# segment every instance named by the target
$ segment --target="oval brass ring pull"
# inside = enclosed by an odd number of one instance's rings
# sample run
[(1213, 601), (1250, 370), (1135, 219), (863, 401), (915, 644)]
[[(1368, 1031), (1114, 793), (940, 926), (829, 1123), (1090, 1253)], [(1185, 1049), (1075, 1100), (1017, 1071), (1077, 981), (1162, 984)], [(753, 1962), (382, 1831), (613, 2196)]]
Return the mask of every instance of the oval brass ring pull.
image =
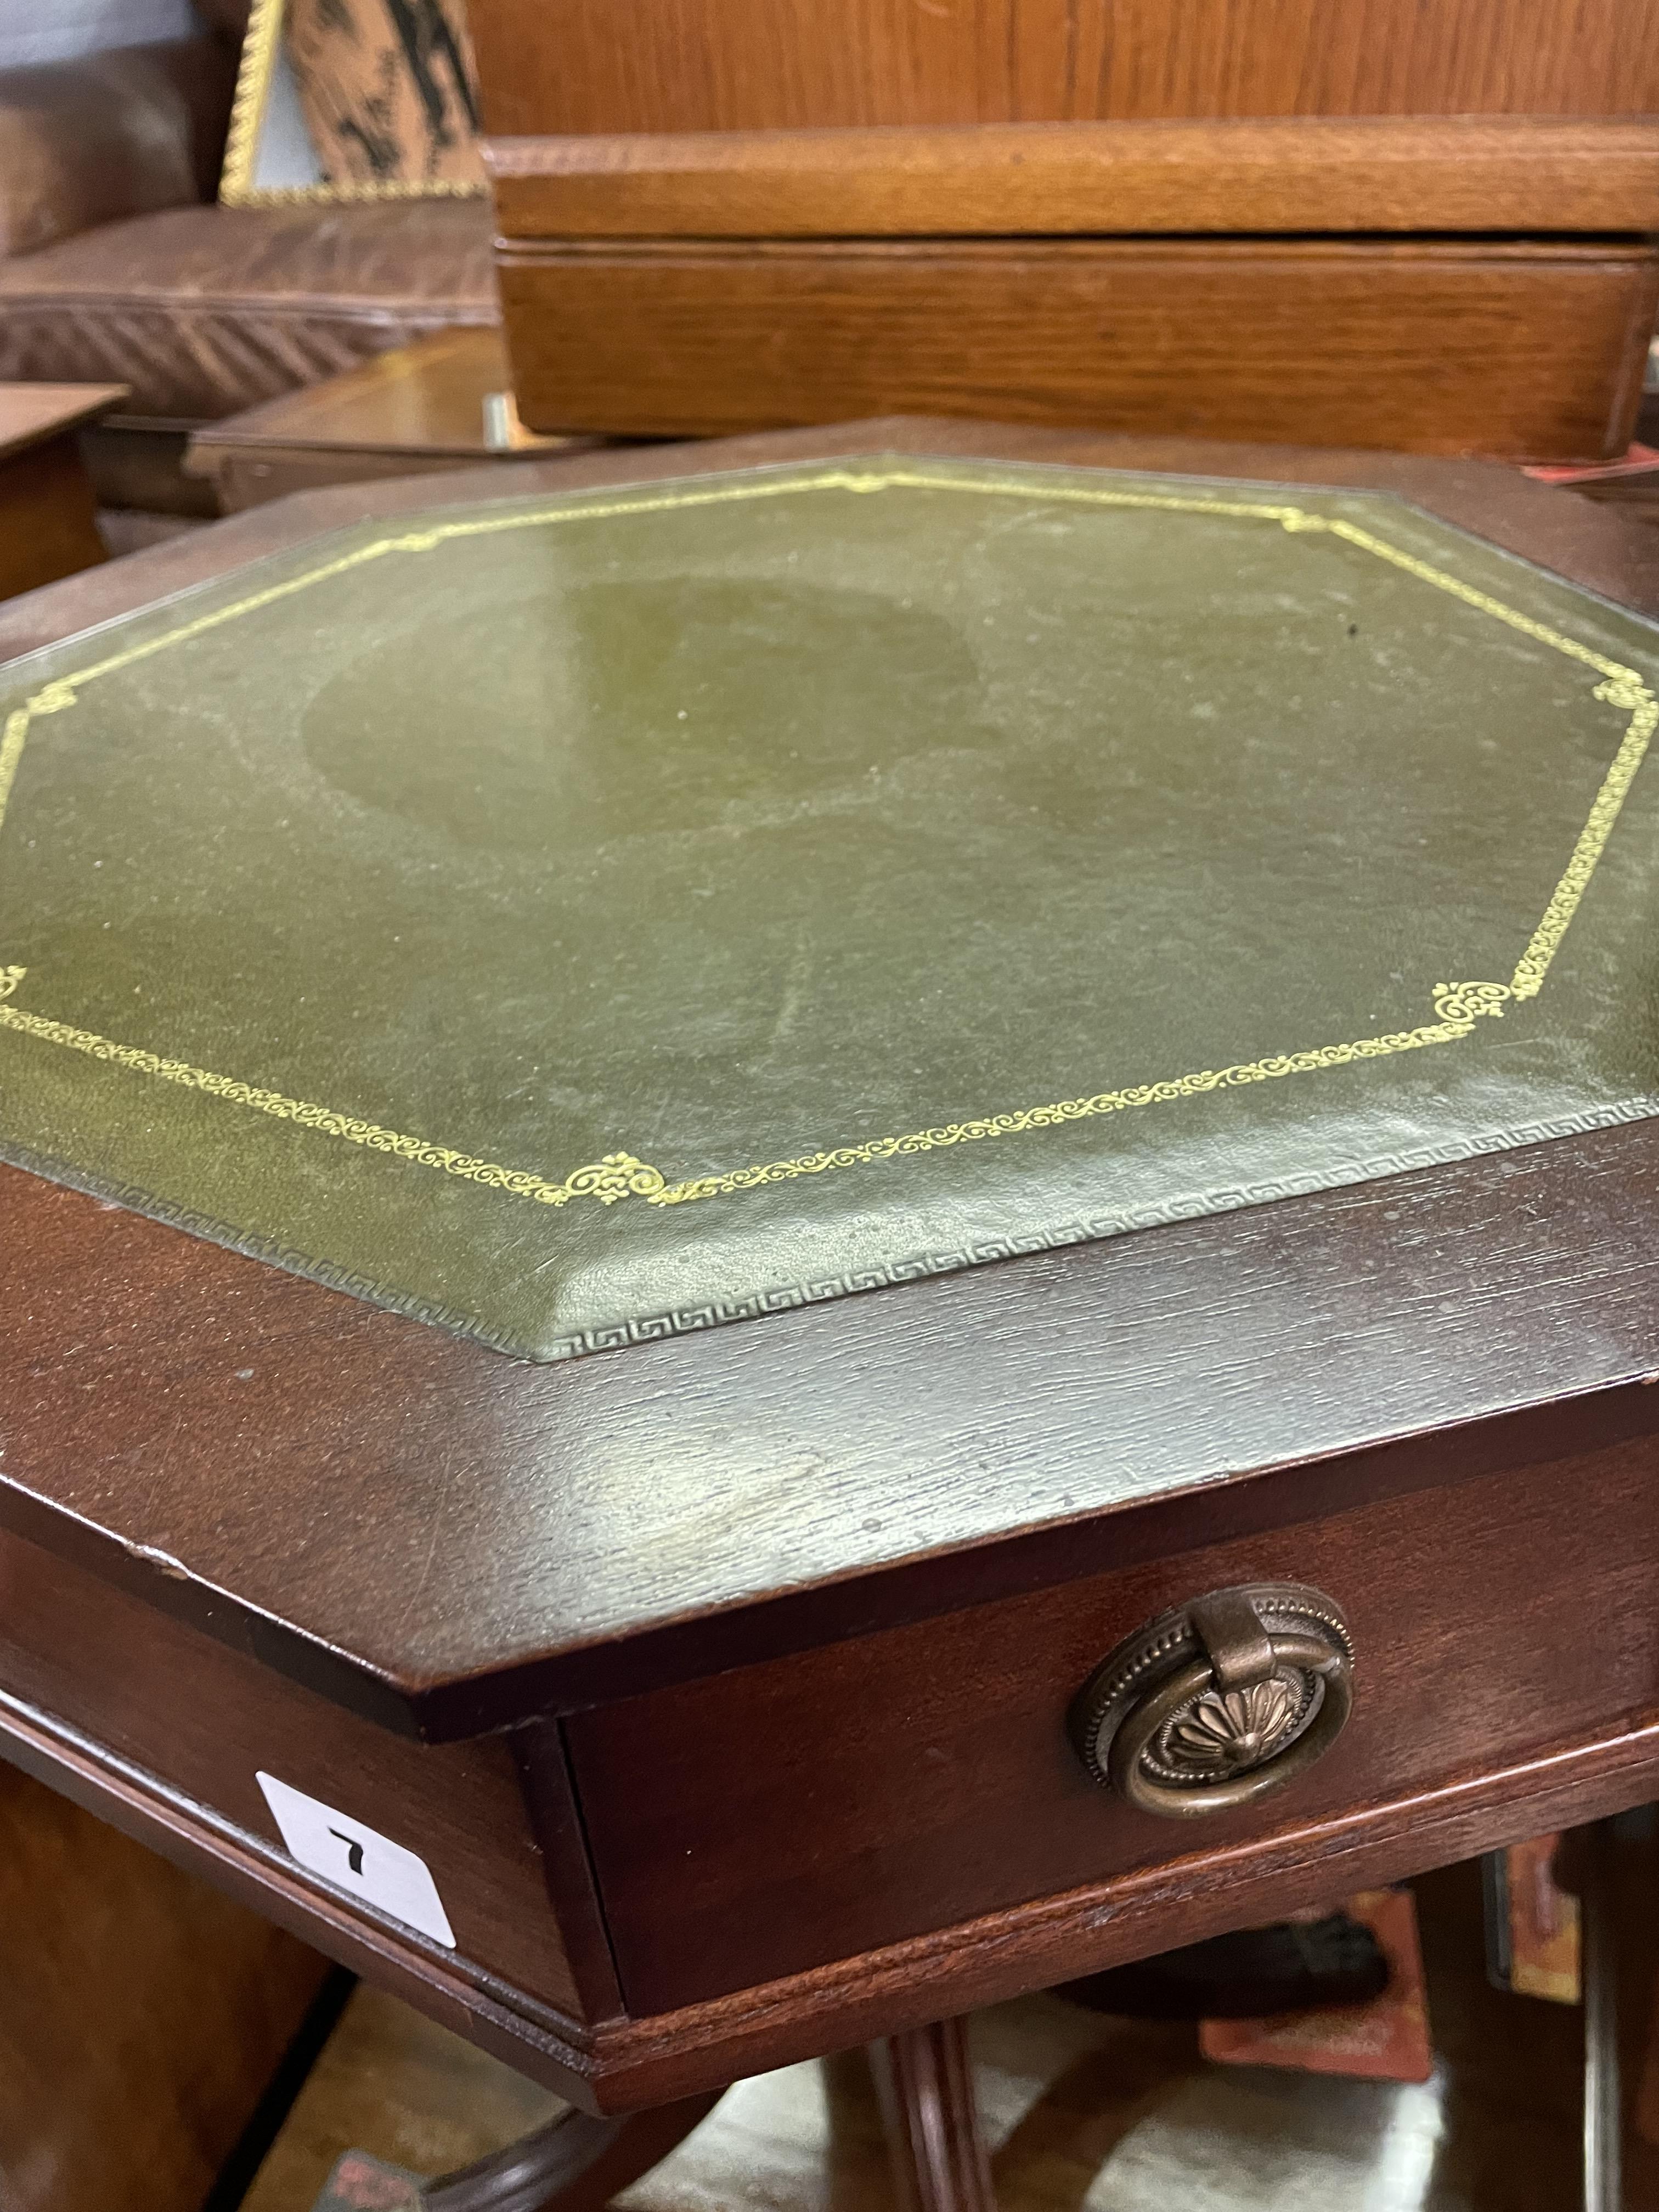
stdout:
[(1272, 1583), (1216, 1591), (1158, 1618), (1116, 1648), (1084, 1687), (1070, 1716), (1073, 1739), (1091, 1776), (1146, 1812), (1184, 1819), (1234, 1808), (1293, 1778), (1324, 1753), (1346, 1723), (1352, 1706), (1352, 1642), (1335, 1601), (1310, 1586)]

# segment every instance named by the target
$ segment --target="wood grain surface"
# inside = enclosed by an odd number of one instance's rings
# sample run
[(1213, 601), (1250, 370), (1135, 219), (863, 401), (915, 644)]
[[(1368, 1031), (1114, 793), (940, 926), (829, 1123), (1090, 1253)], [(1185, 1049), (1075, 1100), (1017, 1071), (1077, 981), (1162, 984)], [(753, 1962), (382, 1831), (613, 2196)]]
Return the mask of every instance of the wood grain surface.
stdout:
[[(237, 448), (257, 453), (270, 447), (342, 456), (380, 453), (389, 460), (446, 460), (453, 465), (496, 459), (484, 426), (484, 399), (508, 390), (508, 362), (499, 327), (440, 330), (323, 380), (203, 427), (191, 441), (191, 474), (198, 477), (204, 464)], [(517, 452), (534, 447), (527, 437)]]
[(1046, 1898), (769, 1984), (651, 2018), (601, 2022), (590, 2028), (528, 2009), (512, 1989), (471, 1979), (296, 1875), (283, 1858), (42, 1712), (0, 1698), (0, 1741), (8, 1759), (423, 2010), (431, 2018), (589, 2111), (623, 2112), (665, 2103), (767, 2069), (897, 2032), (1236, 1926), (1250, 1924), (1493, 1847), (1650, 1801), (1659, 1788), (1659, 1724), (1613, 1728), (1563, 1751), (1458, 1778), (1407, 1799), (1370, 1803), (1248, 1845), (1179, 1856), (1148, 1871)]
[[(629, 2012), (655, 2013), (729, 1989), (764, 1982), (1086, 1882), (1150, 1869), (1170, 1857), (1243, 1846), (1369, 1802), (1409, 1799), (1445, 1778), (1576, 1741), (1619, 1716), (1659, 1717), (1659, 1651), (1632, 1630), (1659, 1576), (1659, 1443), (1645, 1437), (1599, 1452), (1366, 1504), (851, 1642), (574, 1716), (566, 1729)], [(1157, 1615), (1212, 1590), (1259, 1581), (1309, 1583), (1336, 1599), (1354, 1632), (1357, 1699), (1348, 1727), (1309, 1773), (1245, 1807), (1183, 1824), (1136, 1811), (1090, 1781), (1065, 1731), (1070, 1702), (1109, 1650)], [(724, 1931), (716, 1961), (704, 1931)]]
[(0, 383), (0, 460), (65, 435), (115, 407), (129, 392), (125, 385), (30, 383)]
[(0, 459), (0, 599), (32, 591), (104, 562), (107, 556), (98, 532), (94, 490), (72, 435), (27, 445)]
[(0, 599), (36, 589), (104, 562), (106, 556), (97, 526), (95, 494), (73, 434), (117, 404), (128, 392), (125, 385), (0, 384)]
[(594, 2031), (589, 2057), (593, 2096), (618, 2106), (667, 2100), (720, 2076), (732, 2078), (977, 2007), (1236, 1927), (1260, 1924), (1498, 1846), (1651, 1801), (1659, 1789), (1659, 1727), (1651, 1723), (1447, 1783), (1403, 1799), (1373, 1801), (1244, 1845), (1179, 1852), (1144, 1873), (1100, 1881), (708, 2002)]
[[(1659, 1258), (1643, 1226), (1659, 1195), (1659, 1131), (1638, 1124), (1306, 1200), (1288, 1201), (552, 1369), (531, 1370), (78, 1196), (2, 1172), (10, 1255), (61, 1254), (56, 1290), (36, 1291), (0, 1349), (9, 1440), (0, 1506), (24, 1532), (380, 1722), (448, 1736), (973, 1601), (1229, 1522), (1303, 1514), (1359, 1485), (1395, 1487), (1561, 1451), (1561, 1437), (1659, 1423), (1659, 1394), (1626, 1387), (1659, 1370), (1652, 1296)], [(1501, 1415), (1491, 1432), (1447, 1439), (1438, 1429)], [(76, 1281), (75, 1244), (98, 1279)]]
[(485, 436), (485, 397), (508, 390), (508, 366), (499, 328), (465, 326), (444, 330), (358, 363), (352, 368), (204, 427), (191, 441), (191, 473), (201, 473), (203, 462), (228, 448), (303, 448), (447, 459), (455, 465), (490, 459)]
[(1659, 128), (1644, 120), (1299, 117), (1241, 121), (899, 125), (858, 129), (593, 134), (499, 139), (484, 143), (500, 231), (509, 239), (602, 237), (847, 237), (1096, 234), (1428, 233), (1633, 233), (1659, 230)]
[(148, 2212), (200, 2204), (238, 2141), (321, 1985), (327, 1965), (317, 1953), (120, 1835), (12, 1766), (0, 1765), (0, 1909), (5, 1929), (5, 1972), (0, 1976), (0, 2191), (9, 2212)]
[(264, 1771), (414, 1851), (428, 1864), (456, 1935), (455, 1966), (486, 1984), (510, 1984), (525, 2006), (574, 2017), (592, 2008), (569, 1963), (551, 1905), (539, 1845), (530, 1826), (510, 1747), (501, 1737), (437, 1748), (422, 1748), (338, 1709), (258, 1663), (8, 1533), (0, 1533), (0, 1696), (43, 1711), (276, 1857), (286, 1850), (255, 1776)]
[(1659, 293), (1659, 260), (1647, 246), (1471, 242), (975, 240), (860, 243), (517, 244), (499, 256), (502, 302), (520, 415), (534, 428), (630, 435), (725, 434), (903, 410), (1194, 437), (1270, 439), (1538, 460), (1607, 459), (1629, 445)]
[[(1000, 1597), (1224, 1531), (1305, 1517), (1328, 1504), (1535, 1459), (1655, 1425), (1659, 1395), (1632, 1386), (1659, 1371), (1659, 1129), (1643, 1123), (995, 1267), (553, 1369), (530, 1369), (25, 1175), (0, 1172), (2, 1518), (14, 1529), (386, 1724), (456, 1735)], [(549, 487), (634, 482), (816, 452), (975, 452), (1390, 487), (1618, 598), (1659, 605), (1659, 547), (1628, 520), (1494, 467), (957, 426), (886, 423), (690, 449), (528, 465)], [(0, 613), (0, 645), (41, 641), (349, 517), (492, 494), (486, 472), (306, 495), (89, 574)]]
[(232, 514), (289, 494), (344, 483), (445, 471), (471, 463), (515, 464), (527, 453), (549, 453), (586, 441), (540, 438), (512, 423), (510, 447), (492, 448), (486, 436), (485, 404), (489, 397), (510, 394), (511, 374), (499, 328), (461, 327), (438, 331), (322, 380), (204, 427), (192, 436), (185, 465), (191, 476), (212, 481), (222, 512)]
[(452, 1962), (449, 1954), (419, 1942), (307, 1876), (279, 1849), (177, 1790), (52, 1713), (13, 1695), (0, 1693), (0, 1757), (130, 1838), (358, 1974), (416, 2004), (427, 2015), (564, 2095), (593, 2104), (592, 2039), (581, 2026), (497, 1979)]
[(872, 2045), (868, 2049), (888, 2142), (894, 2196), (902, 2212), (995, 2212), (996, 2200), (978, 2107), (967, 2019), (957, 2016)]
[(486, 129), (495, 134), (628, 132), (1178, 117), (1430, 114), (1643, 115), (1659, 109), (1659, 15), (1652, 0), (474, 0), (471, 10)]

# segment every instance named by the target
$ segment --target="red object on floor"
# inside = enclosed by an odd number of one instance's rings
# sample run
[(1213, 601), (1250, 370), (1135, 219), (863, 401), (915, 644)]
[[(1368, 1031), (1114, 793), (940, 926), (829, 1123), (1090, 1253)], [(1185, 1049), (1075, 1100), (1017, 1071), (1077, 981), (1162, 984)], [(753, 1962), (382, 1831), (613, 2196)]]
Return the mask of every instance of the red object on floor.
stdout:
[(348, 2150), (339, 2157), (320, 2196), (315, 2201), (311, 2212), (419, 2212), (420, 2183), (417, 2177), (360, 2150)]
[(1521, 471), (1537, 481), (1568, 487), (1608, 481), (1659, 471), (1659, 449), (1634, 442), (1617, 461), (1593, 465), (1528, 465)]
[(1515, 1992), (1572, 2005), (1580, 2002), (1580, 1915), (1577, 1898), (1559, 1887), (1554, 1875), (1554, 1856), (1561, 1837), (1551, 1834), (1509, 1849), (1505, 1854), (1510, 1953), (1510, 1985)]
[(1223, 2063), (1271, 2066), (1353, 2077), (1420, 2082), (1430, 2079), (1433, 2063), (1415, 1904), (1409, 1891), (1362, 1892), (1346, 1901), (1344, 1910), (1370, 1929), (1389, 1960), (1391, 1979), (1382, 1996), (1367, 2004), (1281, 2014), (1258, 2021), (1207, 2021), (1200, 2023), (1200, 2045), (1204, 2057)]

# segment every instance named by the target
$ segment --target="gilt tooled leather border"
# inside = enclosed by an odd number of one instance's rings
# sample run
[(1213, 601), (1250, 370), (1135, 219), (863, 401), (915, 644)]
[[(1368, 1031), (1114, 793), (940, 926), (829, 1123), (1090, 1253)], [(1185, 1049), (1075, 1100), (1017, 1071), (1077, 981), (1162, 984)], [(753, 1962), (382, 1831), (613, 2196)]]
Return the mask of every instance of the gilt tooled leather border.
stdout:
[(1375, 1155), (1327, 1164), (1316, 1173), (1240, 1184), (1130, 1207), (1027, 1233), (997, 1237), (946, 1249), (932, 1249), (840, 1274), (774, 1284), (739, 1297), (675, 1306), (577, 1329), (533, 1345), (520, 1334), (489, 1327), (470, 1310), (457, 1309), (260, 1234), (0, 1137), (0, 1161), (133, 1212), (205, 1241), (418, 1322), (448, 1330), (512, 1357), (551, 1363), (793, 1310), (868, 1291), (898, 1286), (993, 1262), (1110, 1238), (1135, 1231), (1367, 1182), (1659, 1116), (1659, 1095), (1645, 1094), (1575, 1113)]
[[(389, 555), (418, 556), (449, 541), (530, 528), (823, 490), (873, 494), (891, 489), (932, 489), (1259, 520), (1294, 533), (1338, 538), (1576, 662), (1594, 679), (1592, 696), (1630, 718), (1564, 870), (1507, 982), (1463, 980), (1434, 986), (1433, 1018), (1377, 1036), (1267, 1054), (1256, 1060), (812, 1152), (674, 1181), (621, 1148), (556, 1178), (477, 1158), (432, 1140), (106, 1036), (9, 1003), (0, 1003), (0, 1028), (534, 1203), (561, 1208), (578, 1198), (672, 1206), (967, 1143), (1022, 1134), (1139, 1107), (1172, 1103), (1224, 1088), (1313, 1073), (1468, 1038), (1481, 1020), (1537, 995), (1592, 877), (1659, 721), (1659, 701), (1640, 674), (1350, 521), (1285, 503), (997, 478), (872, 463), (599, 501), (552, 503), (525, 512), (445, 522), (378, 539), (45, 685), (9, 715), (0, 733), (0, 829), (29, 731), (35, 720), (75, 708), (83, 688), (150, 656)], [(27, 970), (0, 965), (0, 1001), (11, 1000)], [(1103, 1224), (1043, 1237), (1044, 1243), (1073, 1242), (1105, 1232)], [(841, 1284), (790, 1295), (790, 1304), (854, 1286)], [(921, 1260), (909, 1273), (940, 1273), (968, 1255), (936, 1264)]]

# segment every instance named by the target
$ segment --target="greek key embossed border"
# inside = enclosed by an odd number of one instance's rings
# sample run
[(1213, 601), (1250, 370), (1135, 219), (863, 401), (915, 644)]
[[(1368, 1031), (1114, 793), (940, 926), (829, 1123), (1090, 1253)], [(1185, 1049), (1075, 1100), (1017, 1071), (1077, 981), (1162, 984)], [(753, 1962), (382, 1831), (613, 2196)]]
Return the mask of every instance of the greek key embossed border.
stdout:
[[(483, 1186), (556, 1208), (585, 1196), (608, 1206), (630, 1197), (668, 1207), (785, 1181), (1174, 1101), (1221, 1089), (1338, 1067), (1469, 1037), (1480, 1020), (1537, 995), (1601, 858), (1659, 720), (1659, 700), (1641, 675), (1350, 521), (1288, 504), (975, 477), (872, 463), (774, 478), (545, 506), (526, 513), (441, 522), (380, 538), (47, 684), (8, 716), (0, 734), (0, 828), (33, 721), (74, 708), (83, 688), (161, 652), (392, 554), (419, 555), (453, 540), (579, 521), (769, 498), (798, 492), (939, 489), (1100, 506), (1223, 515), (1270, 522), (1289, 532), (1337, 538), (1575, 661), (1596, 679), (1592, 696), (1631, 718), (1561, 876), (1508, 981), (1452, 981), (1434, 987), (1433, 1018), (1406, 1030), (1262, 1057), (1250, 1061), (674, 1182), (625, 1151), (577, 1168), (558, 1181), (490, 1161), (1, 1002), (0, 1027)], [(27, 970), (0, 965), (0, 1001), (11, 1000)]]

